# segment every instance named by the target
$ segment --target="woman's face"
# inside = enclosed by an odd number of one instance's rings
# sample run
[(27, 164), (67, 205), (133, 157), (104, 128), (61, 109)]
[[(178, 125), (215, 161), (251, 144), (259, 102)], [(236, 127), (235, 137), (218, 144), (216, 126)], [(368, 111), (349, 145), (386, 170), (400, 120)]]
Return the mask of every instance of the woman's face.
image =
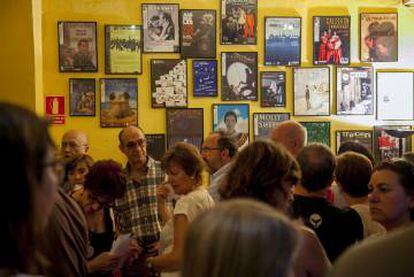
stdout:
[(89, 171), (89, 169), (86, 163), (84, 162), (79, 162), (74, 169), (68, 172), (68, 180), (69, 184), (73, 186), (76, 185), (83, 185), (85, 181), (85, 177), (86, 175)]
[(412, 208), (414, 203), (413, 198), (408, 195), (400, 183), (398, 175), (392, 171), (384, 169), (386, 170), (382, 170), (376, 171), (372, 174), (369, 186), (372, 191), (369, 195), (369, 201), (370, 211), (373, 219), (381, 223), (388, 229), (404, 225), (410, 221), (410, 209)]
[(225, 124), (227, 128), (227, 130), (234, 130), (235, 126), (237, 123), (236, 118), (234, 116), (230, 115), (225, 118)]
[(187, 175), (183, 169), (180, 165), (174, 162), (173, 161), (170, 165), (169, 170), (167, 170), (168, 178), (168, 182), (171, 186), (176, 194), (180, 195), (184, 195), (189, 193), (189, 192), (193, 191), (197, 184), (197, 183), (194, 177), (192, 176)]

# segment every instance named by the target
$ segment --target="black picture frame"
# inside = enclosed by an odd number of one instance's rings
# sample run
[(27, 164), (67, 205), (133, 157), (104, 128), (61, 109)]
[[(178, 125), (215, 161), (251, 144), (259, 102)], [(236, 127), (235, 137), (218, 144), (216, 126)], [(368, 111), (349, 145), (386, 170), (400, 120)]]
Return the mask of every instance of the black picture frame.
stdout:
[[(196, 59), (198, 60), (193, 60), (192, 64), (193, 80), (193, 97), (218, 97), (218, 60), (206, 60)], [(203, 73), (205, 77), (201, 76), (198, 71), (202, 69), (197, 68), (197, 64), (204, 65)], [(213, 69), (212, 71), (210, 67), (210, 62), (212, 65)]]
[(96, 116), (96, 80), (93, 78), (69, 78), (69, 106), (70, 116)]
[[(290, 113), (285, 113), (265, 112), (261, 112), (259, 113), (253, 113), (253, 140), (255, 141), (259, 139), (266, 138), (268, 138), (270, 130), (274, 128), (280, 123), (282, 122), (290, 119)], [(265, 122), (261, 125), (266, 125), (268, 126), (260, 126), (261, 124), (260, 125), (259, 119), (260, 120), (259, 116), (269, 117), (273, 117), (274, 120)], [(273, 119), (271, 118), (265, 118), (268, 119)]]
[(162, 157), (166, 151), (166, 143), (165, 134), (145, 134), (145, 136), (147, 144), (147, 152), (150, 157), (158, 161), (161, 161)]
[[(385, 133), (384, 129), (403, 129), (410, 130), (413, 128), (409, 125), (375, 125), (374, 128), (374, 152), (376, 161), (380, 162), (384, 160), (387, 160), (400, 157), (400, 140)], [(411, 136), (401, 139), (403, 144), (402, 153), (409, 152), (412, 150), (412, 137)], [(395, 148), (396, 144), (398, 144), (398, 148)], [(380, 142), (380, 137), (384, 137), (382, 138)]]
[[(338, 151), (341, 144), (348, 141), (354, 141), (359, 143), (363, 145), (368, 151), (374, 155), (373, 149), (374, 151), (373, 143), (374, 139), (372, 130), (337, 130), (335, 134), (336, 138), (336, 154), (338, 154)], [(344, 141), (341, 135), (344, 134), (348, 134), (346, 133), (352, 134), (352, 132), (354, 137), (350, 136), (350, 138), (346, 138)], [(366, 134), (364, 135), (368, 137), (366, 138), (361, 138), (362, 134)], [(369, 143), (367, 143), (367, 138), (369, 139)], [(358, 137), (359, 134), (359, 139)]]
[[(308, 144), (313, 143), (321, 143), (327, 145), (329, 148), (331, 145), (331, 122), (327, 121), (301, 121), (300, 124), (306, 128), (307, 132), (307, 142)], [(314, 128), (317, 126), (322, 126), (318, 128)], [(317, 136), (323, 136), (318, 138)], [(315, 129), (310, 129), (312, 127)], [(320, 128), (322, 128), (322, 131), (321, 130)], [(325, 136), (324, 138), (322, 137)]]
[[(260, 107), (286, 107), (286, 71), (261, 71), (260, 74)], [(269, 87), (265, 87), (264, 83), (264, 78), (266, 78), (266, 74), (270, 78), (273, 74), (273, 76), (275, 78), (274, 87), (272, 82)], [(280, 102), (280, 96), (283, 99)], [(279, 81), (279, 83), (276, 82)]]

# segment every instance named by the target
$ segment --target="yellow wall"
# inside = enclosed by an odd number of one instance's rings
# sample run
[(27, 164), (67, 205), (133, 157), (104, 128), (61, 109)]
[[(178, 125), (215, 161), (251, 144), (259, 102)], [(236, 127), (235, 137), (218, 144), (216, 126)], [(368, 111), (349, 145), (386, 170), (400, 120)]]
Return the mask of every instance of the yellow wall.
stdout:
[[(162, 2), (179, 2), (181, 8), (197, 8), (216, 9), (219, 15), (219, 0), (145, 1), (115, 0), (43, 0), (43, 86), (45, 94), (58, 94), (68, 96), (68, 79), (72, 77), (89, 78), (104, 78), (104, 24), (141, 24), (141, 3)], [(399, 68), (410, 69), (414, 68), (414, 53), (413, 49), (414, 41), (414, 11), (401, 6), (401, 0), (308, 0), (259, 0), (259, 27), (257, 32), (258, 46), (221, 46), (217, 40), (217, 56), (220, 60), (220, 51), (257, 51), (259, 55), (259, 71), (272, 70), (280, 70), (285, 68), (269, 67), (263, 66), (263, 43), (264, 31), (263, 24), (265, 16), (294, 15), (302, 17), (302, 65), (312, 65), (312, 44), (311, 40), (312, 28), (311, 20), (313, 15), (350, 15), (352, 32), (351, 39), (351, 58), (352, 64), (358, 64), (358, 37), (359, 13), (363, 11), (399, 11), (399, 63), (376, 64), (376, 68)], [(98, 43), (99, 73), (58, 73), (57, 21), (98, 21)], [(103, 129), (99, 127), (99, 89), (97, 100), (97, 117), (67, 117), (67, 122), (65, 126), (57, 126), (52, 128), (53, 137), (59, 141), (63, 133), (70, 128), (77, 128), (85, 130), (90, 135), (91, 154), (95, 159), (112, 158), (122, 161), (122, 157), (117, 148), (117, 138), (118, 128), (110, 129)], [(138, 121), (147, 133), (165, 133), (165, 109), (151, 109), (150, 86), (150, 58), (178, 58), (178, 54), (144, 54), (143, 59), (143, 74), (138, 76), (139, 89), (138, 104)], [(335, 145), (334, 131), (341, 129), (370, 129), (375, 122), (374, 116), (364, 116), (340, 117), (333, 115), (329, 117), (293, 117), (299, 121), (332, 120), (331, 144), (333, 149)], [(220, 96), (216, 98), (192, 98), (192, 73), (189, 69), (189, 107), (204, 107), (204, 125), (206, 135), (212, 128), (212, 117), (211, 104), (220, 102)], [(260, 102), (245, 102), (250, 104), (250, 112), (292, 112), (293, 101), (292, 96), (292, 74), (291, 69), (287, 67), (287, 108), (260, 108)], [(332, 112), (335, 108), (335, 98), (331, 96)]]

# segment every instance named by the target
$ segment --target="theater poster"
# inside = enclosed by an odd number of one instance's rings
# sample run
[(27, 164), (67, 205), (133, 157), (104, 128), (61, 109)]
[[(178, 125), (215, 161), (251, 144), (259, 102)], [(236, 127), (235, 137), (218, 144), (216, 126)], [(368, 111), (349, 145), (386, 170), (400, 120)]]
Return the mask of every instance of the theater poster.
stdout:
[(165, 135), (163, 134), (145, 134), (146, 139), (147, 143), (147, 151), (149, 156), (158, 161), (161, 161), (162, 156), (163, 156), (166, 151), (165, 140)]
[(330, 146), (330, 122), (299, 122), (306, 128), (307, 132), (307, 142), (308, 144), (313, 143), (321, 143)]
[(218, 92), (218, 83), (217, 79), (218, 75), (217, 70), (217, 60), (193, 60), (193, 95), (196, 97), (212, 97), (217, 96)]
[(349, 141), (356, 142), (361, 144), (371, 153), (372, 153), (373, 147), (372, 132), (370, 131), (359, 131), (354, 130), (350, 131), (337, 131), (336, 134), (336, 148), (337, 154), (339, 149), (342, 144)]
[(313, 41), (314, 65), (321, 65), (332, 64), (337, 65), (346, 65), (350, 63), (350, 16), (315, 16), (313, 19)]
[(400, 157), (403, 153), (411, 151), (411, 137), (400, 139), (392, 136), (387, 133), (386, 130), (411, 130), (410, 126), (405, 125), (398, 126), (395, 125), (391, 126), (374, 126), (374, 143), (375, 157), (377, 162), (391, 159)]
[(96, 112), (95, 104), (96, 98), (96, 83), (95, 79), (79, 78), (69, 78), (69, 104), (70, 116), (95, 116)]
[(275, 128), (279, 123), (290, 119), (290, 114), (288, 113), (253, 113), (253, 130), (254, 140), (256, 140), (262, 138), (268, 138), (270, 133), (271, 129)]
[(260, 72), (261, 88), (261, 107), (286, 107), (286, 76), (285, 72), (281, 71), (274, 71), (270, 72)]

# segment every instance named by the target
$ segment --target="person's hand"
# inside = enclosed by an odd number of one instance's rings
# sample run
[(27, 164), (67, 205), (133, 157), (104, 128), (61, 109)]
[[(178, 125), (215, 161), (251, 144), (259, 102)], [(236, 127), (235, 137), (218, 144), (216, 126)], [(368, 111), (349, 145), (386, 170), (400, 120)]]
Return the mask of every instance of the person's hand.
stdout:
[(132, 264), (134, 260), (138, 259), (139, 255), (143, 252), (143, 248), (140, 246), (139, 245), (135, 239), (132, 239), (128, 247), (127, 260), (129, 264)]
[(158, 185), (156, 191), (157, 199), (158, 203), (165, 203), (167, 200), (168, 196), (170, 192), (170, 190), (168, 186), (167, 187), (167, 183), (162, 183), (164, 184)]
[(118, 266), (121, 256), (114, 254), (110, 252), (104, 252), (99, 255), (87, 263), (88, 271), (89, 273), (94, 272), (100, 272), (111, 271), (115, 269)]
[(159, 249), (159, 247), (160, 245), (158, 241), (153, 243), (149, 245), (148, 246), (147, 250), (146, 252), (151, 256), (153, 256), (158, 255)]

